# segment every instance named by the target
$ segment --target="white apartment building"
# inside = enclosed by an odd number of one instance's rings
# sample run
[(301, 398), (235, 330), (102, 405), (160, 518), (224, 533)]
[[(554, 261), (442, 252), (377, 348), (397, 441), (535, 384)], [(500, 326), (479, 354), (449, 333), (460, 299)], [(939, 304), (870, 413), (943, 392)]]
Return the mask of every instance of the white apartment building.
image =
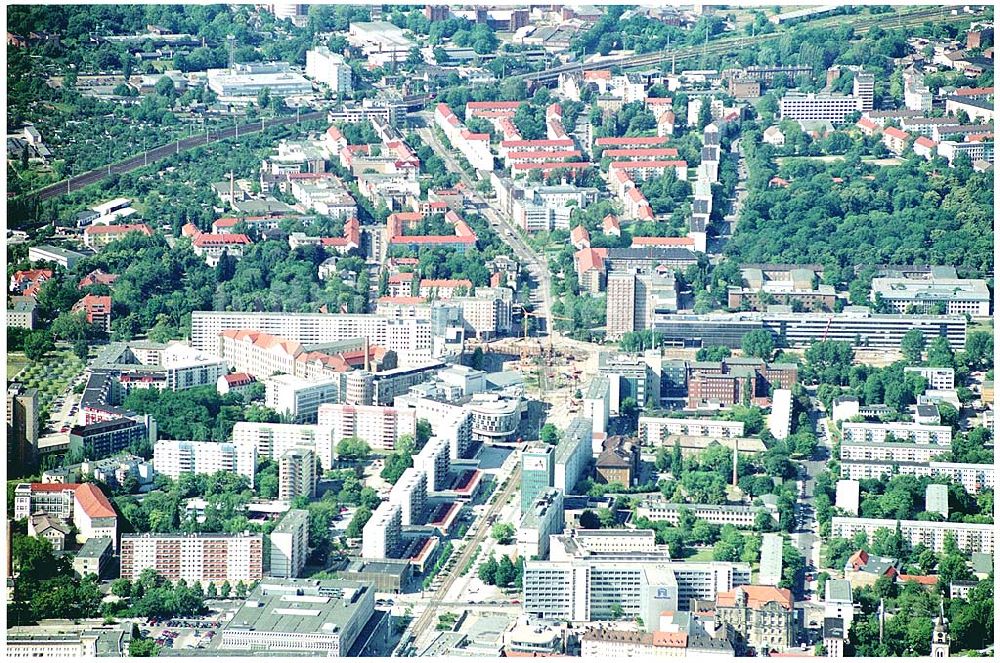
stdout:
[(912, 546), (920, 543), (939, 553), (943, 551), (945, 536), (949, 533), (954, 535), (959, 549), (967, 553), (978, 552), (992, 554), (994, 550), (994, 525), (951, 522), (939, 522), (904, 520), (833, 517), (830, 536), (850, 539), (858, 532), (865, 532), (870, 539), (879, 528), (894, 531), (898, 525), (902, 535)]
[(167, 579), (175, 582), (182, 579), (189, 583), (197, 582), (218, 584), (228, 580), (232, 585), (241, 580), (248, 583), (262, 579), (262, 553), (263, 535), (259, 534), (123, 534), (121, 542), (121, 577), (136, 581), (145, 569), (152, 569)]
[(278, 481), (279, 487), (278, 499), (282, 501), (290, 501), (299, 496), (310, 498), (315, 496), (317, 479), (316, 462), (316, 455), (312, 449), (304, 447), (299, 447), (288, 450), (279, 457)]
[(432, 354), (431, 310), (409, 317), (366, 314), (280, 313), (253, 313), (202, 311), (192, 312), (191, 343), (196, 348), (212, 352), (218, 351), (220, 334), (225, 330), (250, 329), (307, 345), (361, 338), (368, 338), (369, 344), (397, 352), (401, 359), (429, 358)]
[(422, 470), (411, 467), (404, 471), (391, 490), (389, 496), (389, 503), (399, 505), (402, 525), (407, 526), (421, 524), (422, 515), (426, 505), (428, 478), (426, 473)]
[(845, 422), (840, 426), (844, 442), (855, 443), (885, 443), (890, 436), (897, 441), (919, 444), (947, 445), (951, 443), (952, 437), (951, 428), (947, 426), (935, 426), (918, 424), (910, 422), (873, 423), (865, 422)]
[(493, 171), (494, 167), (493, 155), (490, 149), (490, 134), (481, 134), (470, 132), (446, 104), (439, 103), (435, 110), (435, 123), (444, 133), (454, 149), (460, 151), (472, 167), (478, 170)]
[(342, 94), (349, 95), (352, 91), (352, 69), (341, 54), (331, 52), (327, 46), (322, 45), (312, 49), (308, 50), (306, 54), (306, 62), (305, 75), (316, 82), (327, 85), (334, 94)]
[(865, 479), (877, 479), (883, 476), (891, 476), (899, 474), (921, 477), (945, 477), (961, 484), (969, 494), (975, 494), (985, 489), (992, 489), (995, 485), (995, 470), (994, 465), (940, 462), (915, 462), (876, 460), (847, 460), (841, 462), (841, 476), (846, 479), (860, 480)]
[(691, 511), (697, 519), (704, 520), (709, 523), (721, 525), (730, 524), (740, 528), (752, 528), (759, 512), (769, 513), (776, 522), (778, 518), (777, 508), (770, 506), (697, 504), (693, 503), (671, 503), (661, 499), (649, 499), (641, 501), (636, 508), (636, 517), (644, 517), (654, 521), (666, 521), (676, 525), (679, 521), (681, 510), (686, 509)]
[(257, 460), (257, 452), (253, 445), (244, 442), (183, 441), (179, 440), (160, 440), (155, 443), (153, 463), (156, 472), (177, 480), (182, 473), (201, 474), (212, 474), (219, 471), (235, 473), (247, 478), (251, 486), (253, 485)]
[(307, 511), (302, 509), (292, 509), (285, 514), (272, 531), (270, 535), (270, 567), (268, 576), (278, 578), (293, 578), (298, 577), (305, 565), (309, 551), (309, 516)]
[(385, 500), (377, 507), (363, 529), (362, 538), (361, 556), (365, 559), (387, 559), (391, 557), (400, 542), (401, 536), (402, 519), (400, 505)]
[(779, 102), (781, 118), (795, 120), (828, 120), (835, 124), (843, 124), (851, 114), (862, 110), (862, 100), (858, 97), (816, 93), (803, 94), (796, 92), (788, 92)]
[(374, 449), (385, 451), (392, 451), (400, 437), (407, 434), (416, 435), (417, 411), (412, 409), (376, 406), (348, 405), (333, 403), (324, 403), (318, 407), (318, 423), (320, 427), (330, 429), (332, 440), (339, 441), (348, 437), (357, 437), (365, 441)]
[(923, 76), (918, 72), (912, 70), (904, 72), (903, 76), (904, 82), (904, 104), (907, 109), (928, 112), (932, 110), (933, 99), (933, 95), (929, 87), (924, 84)]
[(426, 474), (428, 491), (433, 492), (445, 490), (450, 466), (449, 444), (447, 439), (443, 437), (432, 437), (425, 445), (418, 455), (414, 457), (414, 468)]
[(447, 446), (451, 459), (464, 458), (473, 438), (473, 412), (464, 405), (448, 402), (444, 400), (422, 396), (417, 390), (395, 397), (394, 406), (401, 410), (410, 410), (429, 422), (435, 436), (441, 439)]
[(167, 387), (172, 390), (179, 390), (217, 383), (218, 378), (229, 372), (222, 357), (213, 355), (180, 342), (168, 343), (162, 351), (160, 360), (162, 367), (166, 369)]
[(950, 390), (955, 388), (955, 380), (954, 369), (950, 368), (926, 367), (904, 367), (904, 373), (915, 373), (923, 377), (927, 380), (927, 389), (932, 390)]
[(576, 485), (579, 481), (592, 457), (592, 441), (593, 425), (589, 417), (583, 416), (572, 420), (566, 430), (562, 432), (561, 438), (555, 449), (555, 458), (553, 487), (559, 490), (564, 494), (572, 494)]
[(317, 380), (310, 380), (286, 374), (269, 377), (265, 382), (265, 405), (298, 423), (304, 423), (316, 421), (318, 409), (321, 404), (339, 400), (341, 380), (339, 376)]
[(475, 296), (451, 297), (451, 304), (462, 306), (462, 315), (467, 328), (467, 332), (480, 339), (490, 340), (509, 335), (512, 329), (512, 316), (513, 290), (506, 287), (489, 288), (481, 287), (476, 289)]
[(786, 389), (774, 389), (772, 397), (771, 413), (768, 416), (767, 423), (771, 434), (778, 440), (784, 440), (790, 433), (792, 414), (792, 394), (790, 390)]
[(927, 463), (936, 457), (951, 452), (951, 444), (921, 444), (905, 442), (898, 443), (860, 442), (845, 441), (841, 442), (840, 453), (841, 462), (852, 461), (881, 461), (923, 463)]
[(673, 435), (725, 438), (744, 437), (744, 423), (739, 421), (726, 421), (706, 419), (667, 418), (651, 417), (639, 417), (639, 436), (645, 445), (659, 446), (667, 443), (668, 436)]
[(332, 469), (335, 456), (336, 444), (343, 438), (335, 438), (330, 427), (319, 425), (268, 423), (253, 422), (236, 422), (233, 431), (233, 444), (247, 444), (254, 447), (258, 457), (276, 460), (288, 451), (297, 447), (309, 448), (314, 450), (322, 468), (326, 470)]

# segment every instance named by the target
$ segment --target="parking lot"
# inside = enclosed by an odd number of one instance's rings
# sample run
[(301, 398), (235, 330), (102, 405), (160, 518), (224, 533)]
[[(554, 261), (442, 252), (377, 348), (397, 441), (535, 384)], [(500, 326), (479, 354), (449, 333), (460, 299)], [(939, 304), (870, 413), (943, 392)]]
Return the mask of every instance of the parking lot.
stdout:
[(221, 622), (211, 618), (190, 618), (161, 621), (149, 620), (141, 630), (143, 636), (155, 640), (157, 644), (169, 649), (203, 649), (207, 647), (212, 638), (218, 633)]

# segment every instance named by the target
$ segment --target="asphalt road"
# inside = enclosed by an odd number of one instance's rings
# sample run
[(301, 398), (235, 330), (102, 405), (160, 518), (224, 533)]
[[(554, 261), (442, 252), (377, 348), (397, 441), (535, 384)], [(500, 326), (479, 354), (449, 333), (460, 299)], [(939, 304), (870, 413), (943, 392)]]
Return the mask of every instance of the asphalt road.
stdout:
[[(165, 159), (172, 155), (204, 145), (221, 141), (242, 133), (246, 134), (262, 131), (262, 123), (256, 122), (233, 127), (218, 131), (195, 135), (154, 148), (122, 162), (105, 166), (54, 184), (34, 192), (28, 195), (37, 195), (40, 200), (50, 199), (79, 190), (114, 174), (124, 174)], [(294, 116), (277, 118), (263, 122), (263, 128), (297, 123), (301, 121), (326, 118), (325, 111), (317, 111)]]

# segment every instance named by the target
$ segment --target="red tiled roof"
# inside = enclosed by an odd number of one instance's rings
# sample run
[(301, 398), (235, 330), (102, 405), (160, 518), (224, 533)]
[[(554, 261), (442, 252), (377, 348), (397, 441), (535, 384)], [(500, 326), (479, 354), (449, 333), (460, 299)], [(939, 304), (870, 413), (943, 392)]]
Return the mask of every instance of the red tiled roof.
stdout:
[(894, 127), (888, 127), (884, 129), (884, 134), (893, 138), (904, 140), (909, 139), (909, 134), (901, 130)]
[(862, 128), (869, 129), (879, 129), (878, 125), (870, 119), (866, 117), (862, 117), (862, 118), (858, 120), (857, 125)]
[(693, 239), (686, 237), (634, 237), (632, 243), (632, 248), (647, 246), (673, 246), (682, 247), (693, 246), (694, 242)]
[(649, 137), (605, 137), (595, 139), (595, 146), (648, 145), (665, 145), (670, 141), (669, 137), (647, 136)]
[(652, 161), (613, 162), (608, 167), (627, 170), (637, 169), (658, 168), (666, 168), (687, 167), (687, 162), (683, 160), (654, 160)]
[(571, 234), (571, 242), (575, 244), (575, 243), (585, 241), (589, 243), (590, 239), (589, 233), (584, 226), (580, 225), (572, 229)]
[(75, 493), (75, 497), (86, 514), (92, 518), (111, 518), (116, 517), (116, 513), (104, 493), (94, 484), (87, 483), (79, 485)]
[(130, 232), (138, 232), (150, 237), (153, 233), (152, 229), (146, 224), (124, 224), (122, 225), (93, 225), (87, 226), (84, 230), (84, 235), (98, 235), (121, 234), (126, 234)]
[(518, 163), (512, 165), (512, 170), (528, 170), (541, 169), (552, 170), (562, 168), (577, 170), (593, 167), (593, 163), (589, 162), (546, 162), (542, 163)]
[(933, 149), (937, 146), (937, 143), (933, 140), (925, 136), (920, 136), (915, 140), (914, 144)]
[(248, 329), (227, 329), (220, 333), (221, 336), (252, 345), (267, 350), (279, 349), (285, 353), (294, 357), (303, 350), (302, 344), (295, 341), (288, 340), (284, 338), (266, 333)]
[(511, 151), (507, 153), (507, 160), (528, 159), (535, 159), (539, 158), (546, 159), (551, 161), (560, 159), (581, 157), (582, 153), (578, 150), (566, 150), (564, 151)]
[(952, 92), (953, 96), (980, 96), (991, 95), (995, 92), (993, 87), (979, 87), (975, 88), (969, 87), (964, 87), (962, 88), (958, 88)]
[(472, 284), (471, 280), (465, 279), (422, 279), (420, 282), (420, 288), (436, 288), (434, 287), (454, 288), (461, 287), (472, 288)]
[(235, 373), (229, 374), (222, 376), (230, 387), (241, 386), (255, 382), (256, 378), (245, 372), (239, 372)]
[(416, 296), (395, 296), (397, 297), (389, 296), (385, 296), (377, 298), (377, 303), (382, 304), (390, 304), (409, 305), (422, 304), (427, 302), (426, 297)]
[(752, 609), (757, 609), (770, 602), (777, 602), (787, 610), (792, 610), (793, 604), (792, 593), (787, 589), (780, 589), (774, 586), (758, 585), (744, 585), (727, 592), (718, 593), (716, 599), (716, 605), (720, 607), (734, 607), (736, 603), (736, 592), (743, 592), (746, 596), (746, 605)]
[(677, 148), (626, 148), (622, 149), (607, 149), (602, 152), (602, 157), (658, 157), (677, 156), (678, 152)]
[(106, 273), (99, 269), (96, 269), (91, 272), (81, 279), (78, 285), (78, 288), (87, 287), (93, 285), (105, 285), (110, 286), (118, 279), (118, 275)]
[(612, 76), (610, 70), (589, 70), (583, 72), (583, 81), (594, 80), (610, 80)]
[(199, 247), (218, 246), (241, 245), (249, 245), (253, 243), (246, 234), (236, 234), (226, 233), (218, 234), (202, 233), (193, 239), (193, 246)]
[(500, 147), (504, 148), (531, 147), (570, 147), (574, 146), (573, 139), (568, 139), (536, 140), (509, 140), (501, 141)]
[(82, 484), (74, 483), (31, 483), (31, 488), (32, 492), (60, 492), (66, 490), (76, 491)]
[(914, 575), (900, 574), (897, 576), (899, 582), (908, 582), (912, 581), (925, 586), (935, 586), (938, 580), (938, 575)]
[(515, 110), (524, 102), (514, 101), (484, 101), (480, 102), (469, 102), (465, 105), (467, 109), (478, 110), (494, 110), (511, 109)]
[(607, 255), (607, 248), (586, 248), (576, 252), (575, 256), (576, 258), (578, 271), (582, 273), (592, 269), (603, 271), (604, 267), (604, 259)]

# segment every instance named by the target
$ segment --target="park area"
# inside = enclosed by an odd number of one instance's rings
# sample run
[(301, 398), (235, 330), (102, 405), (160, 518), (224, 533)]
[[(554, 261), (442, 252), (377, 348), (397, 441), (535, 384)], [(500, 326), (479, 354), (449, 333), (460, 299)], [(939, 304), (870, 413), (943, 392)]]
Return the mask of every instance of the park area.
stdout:
[(7, 357), (8, 376), (12, 376), (16, 370), (20, 372), (16, 379), (28, 388), (36, 388), (38, 392), (38, 405), (41, 410), (49, 411), (49, 407), (56, 397), (65, 392), (69, 384), (84, 368), (84, 363), (70, 349), (50, 351), (40, 361), (30, 362), (21, 354), (12, 354)]

